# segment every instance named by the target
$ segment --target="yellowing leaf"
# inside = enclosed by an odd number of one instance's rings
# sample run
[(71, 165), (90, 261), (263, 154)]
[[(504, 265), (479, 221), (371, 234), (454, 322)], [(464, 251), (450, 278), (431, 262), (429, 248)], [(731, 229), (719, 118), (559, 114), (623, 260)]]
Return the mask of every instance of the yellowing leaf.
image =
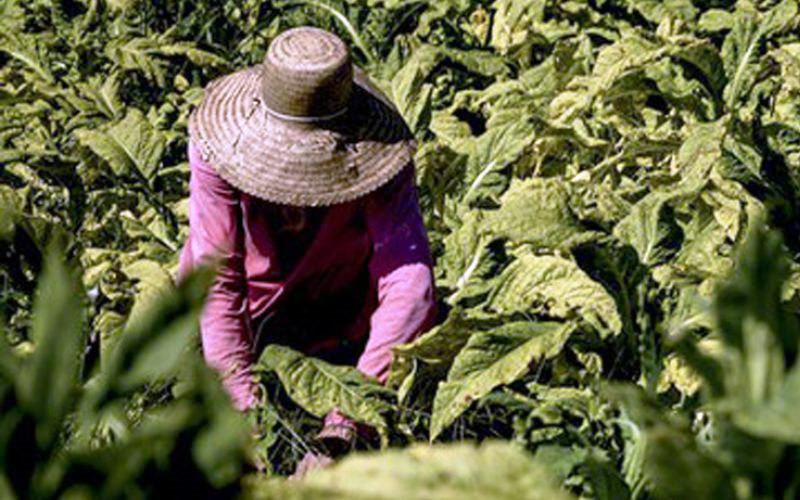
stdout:
[(418, 445), (402, 450), (390, 450), (379, 453), (353, 454), (331, 468), (315, 471), (300, 481), (292, 481), (256, 478), (247, 483), (248, 498), (254, 500), (278, 500), (323, 499), (340, 500), (363, 499), (399, 500), (416, 499), (469, 500), (500, 499), (541, 500), (566, 500), (572, 497), (560, 489), (544, 466), (534, 461), (532, 456), (509, 443), (487, 442), (478, 447), (470, 443), (430, 446)]

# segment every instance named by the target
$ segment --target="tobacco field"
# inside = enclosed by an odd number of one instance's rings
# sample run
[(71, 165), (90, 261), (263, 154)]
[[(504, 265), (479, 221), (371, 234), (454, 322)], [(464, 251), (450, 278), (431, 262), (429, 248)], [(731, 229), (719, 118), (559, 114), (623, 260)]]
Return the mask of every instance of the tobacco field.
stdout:
[[(154, 0), (0, 0), (0, 331), (0, 498), (405, 498), (786, 499), (800, 496), (800, 6), (797, 0)], [(391, 98), (419, 141), (416, 160), (419, 195), (434, 255), (441, 322), (416, 342), (396, 348), (389, 383), (383, 387), (348, 367), (333, 366), (277, 345), (267, 347), (257, 363), (265, 401), (248, 415), (240, 416), (200, 357), (196, 323), (213, 271), (203, 269), (177, 287), (174, 282), (179, 250), (187, 233), (187, 119), (210, 79), (262, 60), (269, 41), (286, 28), (308, 24), (335, 31), (351, 44), (354, 59)], [(322, 419), (333, 407), (377, 430), (380, 442), (298, 482), (284, 479), (313, 444)]]

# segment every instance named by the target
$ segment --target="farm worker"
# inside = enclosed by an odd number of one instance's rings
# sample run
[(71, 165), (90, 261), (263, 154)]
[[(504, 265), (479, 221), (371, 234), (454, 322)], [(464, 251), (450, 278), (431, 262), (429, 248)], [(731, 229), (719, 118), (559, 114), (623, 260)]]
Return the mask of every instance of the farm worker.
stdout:
[[(406, 125), (389, 102), (351, 61), (347, 46), (338, 36), (318, 28), (302, 27), (282, 32), (270, 45), (262, 65), (252, 66), (210, 82), (203, 100), (190, 116), (188, 157), (190, 165), (189, 236), (181, 255), (179, 277), (201, 262), (214, 261), (220, 266), (201, 317), (201, 339), (205, 361), (222, 375), (224, 385), (238, 409), (245, 410), (257, 403), (257, 388), (251, 368), (265, 344), (280, 343), (338, 364), (352, 363), (365, 374), (384, 382), (388, 374), (393, 346), (410, 341), (431, 326), (436, 313), (430, 251), (417, 200), (413, 164), (414, 142)], [(326, 417), (320, 438), (347, 441), (354, 439), (356, 426), (336, 410)]]

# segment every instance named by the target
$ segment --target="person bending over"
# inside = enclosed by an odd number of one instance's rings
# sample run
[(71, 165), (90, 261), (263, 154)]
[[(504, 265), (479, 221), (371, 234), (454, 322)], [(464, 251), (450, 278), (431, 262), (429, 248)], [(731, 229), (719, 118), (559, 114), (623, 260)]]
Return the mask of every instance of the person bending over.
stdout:
[[(258, 402), (257, 386), (250, 369), (265, 345), (276, 342), (334, 363), (353, 364), (366, 375), (384, 383), (389, 371), (392, 347), (410, 341), (432, 326), (436, 312), (430, 250), (417, 199), (413, 161), (414, 141), (405, 123), (391, 104), (352, 62), (347, 46), (338, 36), (318, 28), (302, 27), (283, 32), (271, 42), (263, 63), (218, 78), (208, 85), (203, 100), (190, 116), (188, 156), (190, 165), (189, 235), (180, 255), (179, 278), (200, 264), (214, 262), (219, 267), (200, 320), (202, 348), (207, 363), (219, 373), (237, 409), (246, 410)], [(325, 418), (319, 439), (350, 443), (356, 436), (356, 425), (336, 410)], [(321, 460), (309, 454), (300, 465), (301, 470)]]

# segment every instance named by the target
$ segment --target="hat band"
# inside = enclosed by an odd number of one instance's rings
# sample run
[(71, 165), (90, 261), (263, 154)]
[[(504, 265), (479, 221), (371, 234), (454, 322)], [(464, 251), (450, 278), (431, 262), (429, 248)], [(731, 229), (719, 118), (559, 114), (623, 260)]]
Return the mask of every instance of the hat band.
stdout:
[(271, 109), (269, 106), (262, 102), (267, 112), (275, 117), (286, 121), (300, 123), (311, 123), (325, 121), (333, 119), (343, 115), (347, 112), (348, 108), (347, 106), (331, 114), (319, 116), (301, 116), (284, 114)]

